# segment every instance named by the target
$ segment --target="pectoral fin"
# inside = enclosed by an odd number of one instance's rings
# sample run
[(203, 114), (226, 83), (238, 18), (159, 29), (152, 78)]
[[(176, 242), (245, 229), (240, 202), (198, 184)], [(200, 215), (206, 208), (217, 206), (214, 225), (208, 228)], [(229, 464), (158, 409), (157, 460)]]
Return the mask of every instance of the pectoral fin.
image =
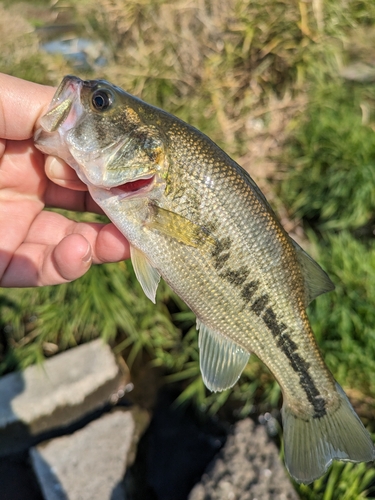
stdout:
[(214, 246), (216, 241), (204, 228), (197, 224), (178, 214), (154, 205), (152, 207), (152, 214), (149, 221), (146, 223), (146, 227), (150, 229), (154, 229), (169, 237), (174, 239), (186, 245), (194, 247), (200, 247), (206, 244)]
[(160, 279), (160, 275), (158, 271), (150, 264), (146, 256), (138, 249), (131, 245), (130, 246), (130, 250), (131, 258), (133, 266), (136, 276), (142, 287), (144, 292), (149, 299), (154, 303), (157, 289)]
[(197, 319), (197, 327), (199, 331), (200, 365), (203, 380), (207, 388), (214, 392), (218, 391), (222, 391), (231, 387), (237, 382), (250, 357), (249, 352), (231, 340), (218, 333), (211, 330)]
[(320, 266), (292, 239), (293, 246), (294, 245), (299, 263), (301, 267), (304, 278), (305, 286), (305, 305), (307, 305), (320, 295), (333, 290), (335, 287), (330, 278)]

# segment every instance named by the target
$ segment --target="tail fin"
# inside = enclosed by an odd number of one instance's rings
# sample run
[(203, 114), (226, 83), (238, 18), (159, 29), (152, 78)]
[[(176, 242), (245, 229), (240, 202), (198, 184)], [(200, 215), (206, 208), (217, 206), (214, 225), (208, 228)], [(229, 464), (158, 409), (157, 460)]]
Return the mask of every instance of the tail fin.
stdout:
[(290, 474), (297, 482), (308, 484), (323, 475), (331, 464), (333, 459), (355, 462), (366, 462), (375, 460), (374, 446), (370, 436), (352, 407), (342, 388), (336, 383), (341, 403), (334, 413), (328, 413), (323, 417), (303, 420), (295, 415), (285, 401), (282, 410), (284, 433), (285, 463)]

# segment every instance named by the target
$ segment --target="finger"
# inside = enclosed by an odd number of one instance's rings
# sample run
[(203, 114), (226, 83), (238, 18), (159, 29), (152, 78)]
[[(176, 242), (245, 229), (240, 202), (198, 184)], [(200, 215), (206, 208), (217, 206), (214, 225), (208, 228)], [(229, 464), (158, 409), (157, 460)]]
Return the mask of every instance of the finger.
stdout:
[(42, 211), (34, 219), (30, 226), (27, 234), (22, 243), (39, 244), (46, 246), (56, 246), (67, 236), (71, 234), (80, 234), (85, 237), (87, 241), (93, 241), (95, 240), (100, 229), (96, 230), (89, 225), (84, 223), (77, 223), (60, 214), (50, 211)]
[(112, 224), (103, 226), (98, 224), (90, 226), (83, 224), (85, 234), (89, 236), (90, 242), (84, 235), (77, 233), (69, 234), (56, 245), (46, 245), (42, 243), (34, 243), (26, 242), (20, 246), (14, 254), (0, 281), (0, 287), (22, 287), (56, 285), (72, 281), (80, 277), (87, 272), (93, 262), (98, 264), (106, 262), (112, 262), (124, 260), (129, 257), (129, 244)]
[(44, 197), (45, 205), (50, 208), (58, 208), (75, 211), (84, 212), (88, 212), (100, 214), (104, 213), (100, 207), (95, 203), (88, 191), (80, 191), (66, 188), (56, 184), (54, 182), (50, 181), (45, 192)]
[(8, 251), (9, 255), (0, 255), (0, 257), (8, 264), (0, 281), (0, 286), (7, 287), (20, 287), (50, 285), (62, 283), (73, 280), (83, 275), (89, 268), (92, 262), (98, 264), (106, 262), (115, 262), (129, 258), (129, 244), (113, 224), (83, 223), (77, 223), (66, 218), (59, 214), (48, 212), (42, 212), (35, 219), (24, 242), (15, 250)]
[(51, 257), (46, 259), (43, 271), (43, 281), (47, 280), (55, 283), (61, 283), (61, 279), (71, 281), (80, 277), (88, 270), (92, 262), (92, 251), (91, 246), (84, 236), (77, 234), (71, 234), (66, 237), (56, 246), (52, 252)]
[(48, 156), (45, 163), (45, 171), (48, 178), (55, 183), (65, 188), (81, 191), (87, 191), (87, 187), (78, 177), (74, 170), (61, 159), (56, 157)]
[(56, 246), (67, 236), (71, 234), (78, 234), (84, 237), (89, 243), (92, 249), (92, 254), (93, 262), (97, 264), (108, 262), (115, 262), (129, 258), (130, 252), (128, 242), (116, 227), (112, 224), (75, 222), (68, 219), (62, 215), (53, 212), (43, 211), (35, 219), (24, 242), (24, 243), (48, 246)]
[(93, 200), (87, 190), (87, 186), (78, 178), (74, 170), (61, 159), (53, 156), (47, 156), (45, 163), (45, 171), (47, 176), (52, 182), (49, 184), (45, 193), (45, 203), (47, 207), (61, 208), (71, 210), (103, 214), (102, 210)]
[(130, 248), (128, 242), (116, 227), (112, 224), (88, 223), (74, 223), (70, 230), (74, 234), (80, 234), (90, 243), (92, 250), (92, 260), (94, 264), (99, 264), (111, 262), (116, 262), (124, 260), (130, 257)]
[(78, 278), (84, 274), (89, 268), (92, 262), (91, 255), (92, 257), (91, 247), (88, 241), (82, 235), (74, 234), (66, 237), (56, 246), (30, 243), (25, 243), (20, 246), (14, 254), (0, 282), (0, 285), (4, 287), (23, 287), (53, 285), (68, 282)]
[(46, 111), (55, 91), (54, 88), (33, 83), (24, 80), (0, 73), (0, 137), (4, 139), (22, 140), (31, 138), (36, 124), (39, 119)]
[(121, 261), (130, 258), (130, 248), (129, 243), (115, 226), (112, 223), (103, 225), (98, 233), (95, 246), (93, 248), (93, 262), (96, 264), (101, 263)]
[[(39, 242), (46, 244), (60, 244), (58, 242), (63, 240), (65, 236), (69, 234), (82, 236), (89, 242), (92, 252), (92, 260), (94, 264), (102, 264), (108, 262), (117, 262), (130, 258), (130, 250), (129, 243), (120, 232), (113, 224), (102, 224), (94, 222), (75, 222), (67, 220), (64, 237), (61, 237), (63, 228), (46, 232), (48, 235), (41, 239), (40, 232), (36, 229), (38, 234)], [(28, 236), (28, 241), (31, 241), (31, 236), (35, 231)], [(66, 258), (69, 258), (67, 253)]]

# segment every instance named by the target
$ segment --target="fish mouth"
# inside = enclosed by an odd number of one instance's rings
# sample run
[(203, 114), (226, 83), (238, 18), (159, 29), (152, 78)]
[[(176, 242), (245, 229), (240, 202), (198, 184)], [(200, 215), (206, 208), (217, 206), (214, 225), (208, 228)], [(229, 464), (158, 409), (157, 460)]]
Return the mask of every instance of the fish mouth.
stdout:
[(58, 128), (63, 125), (66, 130), (77, 124), (77, 119), (81, 113), (79, 109), (79, 98), (82, 86), (84, 82), (80, 79), (74, 76), (69, 75), (64, 77), (56, 91), (49, 108), (46, 114), (40, 119), (40, 125), (45, 132), (50, 133), (57, 131)]
[(156, 174), (149, 174), (137, 178), (114, 187), (110, 188), (110, 192), (115, 195), (121, 198), (125, 198), (138, 197), (146, 194), (151, 191), (155, 183)]

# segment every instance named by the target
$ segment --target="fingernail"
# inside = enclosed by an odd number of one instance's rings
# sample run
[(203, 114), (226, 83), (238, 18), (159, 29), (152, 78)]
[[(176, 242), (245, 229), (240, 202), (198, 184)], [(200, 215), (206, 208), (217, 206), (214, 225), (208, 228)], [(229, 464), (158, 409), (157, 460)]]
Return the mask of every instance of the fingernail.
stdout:
[(46, 162), (46, 173), (49, 178), (55, 183), (63, 187), (79, 191), (87, 191), (87, 187), (82, 181), (78, 179), (77, 175), (73, 169), (62, 160), (60, 158), (49, 156)]
[(87, 264), (87, 263), (91, 262), (92, 258), (92, 252), (91, 247), (89, 244), (88, 247), (87, 251), (84, 256), (83, 255), (82, 261)]
[(66, 178), (67, 168), (66, 164), (61, 160), (55, 157), (52, 157), (49, 164), (49, 169), (51, 176), (52, 177), (58, 179), (64, 179)]

